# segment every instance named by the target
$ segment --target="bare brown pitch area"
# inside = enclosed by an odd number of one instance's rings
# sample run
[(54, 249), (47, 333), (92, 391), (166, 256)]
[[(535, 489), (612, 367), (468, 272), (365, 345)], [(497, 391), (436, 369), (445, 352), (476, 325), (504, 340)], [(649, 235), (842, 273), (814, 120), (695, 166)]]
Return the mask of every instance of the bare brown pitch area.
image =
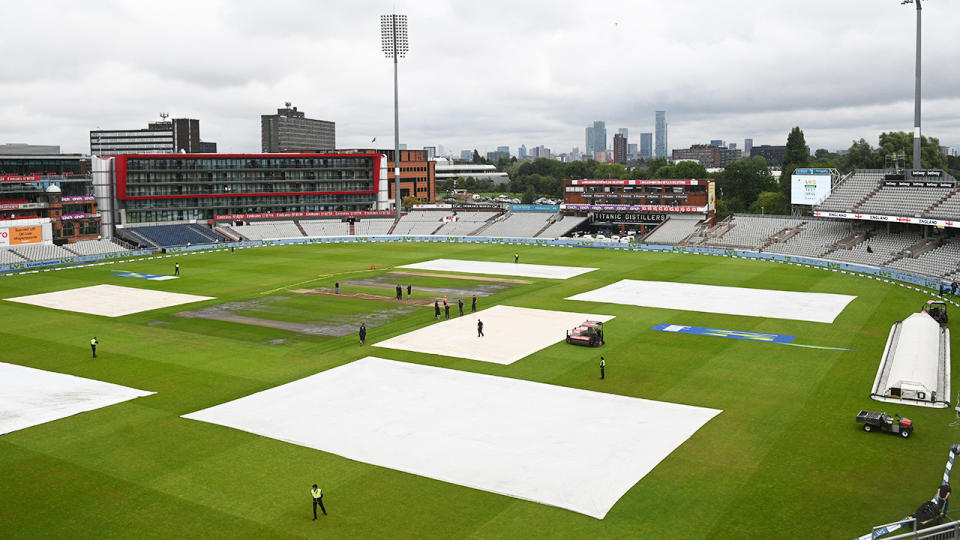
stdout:
[(392, 297), (381, 296), (361, 293), (350, 293), (341, 291), (339, 295), (333, 291), (322, 289), (294, 289), (289, 292), (294, 293), (341, 297), (404, 304), (423, 306), (432, 306), (435, 300), (422, 299), (418, 298), (414, 299), (406, 298), (399, 301)]
[(522, 284), (529, 284), (534, 283), (531, 281), (518, 279), (474, 276), (470, 276), (455, 274), (449, 274), (403, 271), (391, 271), (390, 274), (409, 275), (413, 276), (432, 277), (436, 277), (456, 279), (476, 281), (495, 282)]

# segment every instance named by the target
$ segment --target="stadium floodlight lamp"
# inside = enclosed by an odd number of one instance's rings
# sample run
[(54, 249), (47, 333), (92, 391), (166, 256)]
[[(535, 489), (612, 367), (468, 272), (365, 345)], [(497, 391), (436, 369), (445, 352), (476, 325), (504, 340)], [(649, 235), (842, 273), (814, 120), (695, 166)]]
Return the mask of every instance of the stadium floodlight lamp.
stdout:
[(398, 98), (398, 58), (404, 58), (408, 51), (407, 22), (406, 15), (392, 14), (388, 15), (381, 15), (381, 37), (383, 52), (387, 58), (392, 58), (394, 63), (395, 132), (394, 175), (394, 194), (396, 217), (400, 217), (401, 198), (400, 191), (400, 164)]
[(913, 169), (921, 169), (921, 121), (920, 117), (921, 111), (921, 0), (902, 0), (900, 5), (911, 4), (916, 4), (916, 48), (915, 71), (915, 101), (914, 122)]

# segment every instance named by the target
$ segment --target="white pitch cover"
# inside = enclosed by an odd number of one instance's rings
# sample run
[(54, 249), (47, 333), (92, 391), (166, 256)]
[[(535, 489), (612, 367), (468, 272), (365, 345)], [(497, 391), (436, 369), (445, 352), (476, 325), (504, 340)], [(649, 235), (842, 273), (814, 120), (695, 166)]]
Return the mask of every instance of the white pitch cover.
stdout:
[(153, 394), (149, 392), (95, 380), (59, 373), (46, 371), (8, 363), (0, 363), (0, 435), (136, 398)]
[(688, 283), (653, 281), (642, 281), (625, 279), (604, 287), (572, 296), (566, 299), (600, 303), (609, 303), (678, 310), (831, 323), (855, 297), (841, 294), (800, 292), (707, 285)]
[(306, 378), (184, 416), (340, 455), (347, 458), (461, 485), (568, 509), (602, 519), (622, 495), (721, 410), (649, 400), (368, 357)]
[(492, 275), (504, 275), (525, 277), (559, 279), (568, 279), (597, 269), (595, 268), (529, 264), (521, 263), (444, 259), (435, 259), (433, 260), (400, 266), (397, 268), (456, 272)]

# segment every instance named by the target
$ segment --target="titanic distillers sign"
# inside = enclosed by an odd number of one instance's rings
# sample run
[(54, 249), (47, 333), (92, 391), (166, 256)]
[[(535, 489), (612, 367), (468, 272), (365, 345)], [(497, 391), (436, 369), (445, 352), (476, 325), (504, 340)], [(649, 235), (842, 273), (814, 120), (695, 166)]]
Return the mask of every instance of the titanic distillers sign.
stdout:
[(622, 212), (596, 211), (593, 214), (593, 222), (626, 223), (657, 224), (667, 220), (669, 216), (665, 213)]

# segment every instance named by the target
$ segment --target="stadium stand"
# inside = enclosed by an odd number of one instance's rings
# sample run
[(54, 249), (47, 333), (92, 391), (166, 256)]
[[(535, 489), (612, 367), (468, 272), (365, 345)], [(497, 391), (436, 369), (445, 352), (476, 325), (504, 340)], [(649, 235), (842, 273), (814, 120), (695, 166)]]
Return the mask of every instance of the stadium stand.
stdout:
[[(881, 233), (870, 236), (864, 241), (857, 243), (851, 249), (839, 248), (832, 252), (825, 254), (822, 258), (841, 261), (874, 266), (881, 266), (899, 256), (906, 249), (912, 245), (921, 242), (922, 238), (918, 233), (910, 232), (902, 232), (898, 233)], [(872, 250), (867, 250), (868, 245)]]
[(703, 245), (710, 247), (728, 247), (755, 250), (760, 250), (771, 242), (771, 237), (785, 229), (791, 229), (800, 225), (802, 220), (795, 218), (772, 216), (767, 217), (747, 215), (737, 215), (714, 229), (727, 225), (727, 231), (715, 236), (709, 235)]
[(830, 195), (816, 208), (821, 211), (828, 211), (851, 212), (859, 204), (876, 191), (878, 191), (886, 171), (882, 170), (857, 170), (850, 174), (835, 186)]
[(955, 220), (960, 220), (960, 188), (957, 188), (943, 201), (927, 211), (926, 216), (938, 219)]
[(311, 237), (326, 236), (346, 236), (350, 234), (350, 224), (346, 222), (335, 220), (302, 220), (298, 222), (306, 234)]
[(958, 271), (960, 264), (960, 242), (949, 242), (925, 252), (916, 257), (908, 256), (895, 260), (886, 265), (891, 268), (937, 277), (945, 276)]
[(460, 236), (469, 235), (483, 226), (486, 222), (500, 214), (493, 212), (459, 212), (455, 214), (456, 221), (446, 222), (433, 234), (439, 235)]
[(30, 244), (10, 248), (10, 250), (16, 253), (25, 259), (32, 261), (36, 261), (58, 259), (75, 257), (77, 255), (58, 246), (50, 244)]
[(245, 238), (249, 240), (266, 240), (284, 238), (301, 238), (304, 236), (297, 224), (292, 221), (272, 221), (270, 222), (257, 222), (246, 225), (232, 226), (231, 229)]
[(819, 257), (832, 250), (838, 243), (859, 233), (863, 234), (865, 225), (841, 221), (812, 220), (803, 223), (797, 233), (782, 241), (776, 241), (765, 248), (764, 251), (781, 254), (802, 256)]
[(934, 205), (950, 195), (955, 190), (951, 188), (925, 188), (885, 186), (861, 203), (856, 208), (857, 212), (875, 214), (881, 214), (916, 217), (921, 217)]
[(93, 240), (81, 241), (65, 245), (64, 248), (79, 256), (124, 252), (129, 250), (108, 240), (102, 239), (100, 240)]
[(2, 248), (4, 249), (0, 249), (0, 264), (11, 264), (25, 262), (26, 260), (15, 252), (6, 248)]
[(547, 223), (555, 214), (543, 212), (536, 212), (526, 213), (520, 212), (514, 213), (512, 212), (507, 214), (504, 218), (494, 223), (480, 232), (483, 236), (496, 237), (533, 237), (545, 227)]
[(652, 244), (679, 244), (689, 237), (697, 232), (701, 217), (696, 216), (675, 215), (677, 216), (671, 216), (645, 237), (644, 242)]
[(447, 213), (432, 211), (414, 210), (400, 218), (393, 230), (392, 234), (399, 235), (430, 235), (442, 226), (441, 219)]
[(569, 216), (565, 216), (561, 215), (555, 222), (551, 224), (536, 237), (543, 238), (559, 238), (568, 234), (579, 226), (588, 219), (587, 217)]
[(173, 224), (171, 225), (164, 225), (129, 227), (118, 229), (118, 233), (123, 237), (136, 244), (138, 243), (148, 247), (156, 247), (181, 246), (189, 244), (198, 245), (216, 243), (221, 240), (211, 231), (194, 224)]
[(394, 219), (364, 219), (355, 223), (354, 228), (355, 235), (385, 235), (389, 233), (395, 221)]

